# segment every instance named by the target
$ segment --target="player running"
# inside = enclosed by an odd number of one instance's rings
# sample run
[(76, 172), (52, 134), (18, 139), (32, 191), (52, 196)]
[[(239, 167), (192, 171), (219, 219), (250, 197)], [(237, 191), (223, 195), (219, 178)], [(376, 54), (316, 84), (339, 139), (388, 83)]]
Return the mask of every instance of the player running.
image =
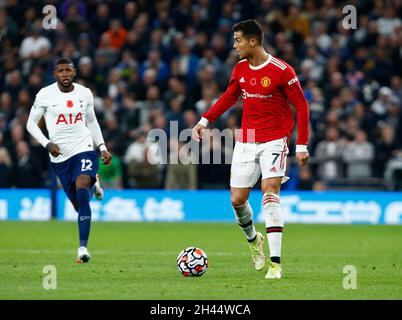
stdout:
[[(103, 198), (103, 192), (97, 179), (98, 161), (98, 156), (94, 149), (93, 141), (100, 151), (102, 161), (107, 165), (111, 165), (112, 157), (107, 150), (94, 110), (93, 95), (89, 89), (72, 81), (76, 75), (76, 70), (71, 60), (67, 58), (61, 58), (56, 61), (54, 75), (57, 81), (50, 85), (41, 89), (36, 96), (35, 101), (31, 109), (27, 124), (27, 130), (41, 145), (47, 149), (50, 155), (51, 164), (59, 179), (67, 196), (78, 213), (79, 243), (77, 262), (82, 263), (88, 262), (91, 256), (87, 249), (91, 220), (90, 200), (94, 192), (97, 199)], [(37, 124), (43, 115), (49, 135), (49, 139), (44, 135)]]
[(281, 184), (290, 179), (285, 176), (286, 162), (288, 151), (288, 142), (294, 126), (293, 114), (289, 102), (293, 104), (297, 112), (298, 126), (298, 136), (296, 144), (296, 158), (299, 166), (305, 165), (308, 161), (309, 154), (307, 149), (308, 141), (309, 109), (300, 84), (293, 68), (285, 62), (267, 53), (262, 46), (263, 36), (261, 25), (255, 20), (245, 20), (234, 25), (234, 48), (242, 60), (235, 66), (227, 89), (218, 101), (204, 114), (199, 122), (193, 129), (193, 138), (197, 141), (202, 138), (203, 131), (209, 123), (213, 122), (242, 97), (243, 107), (241, 134), (236, 137), (231, 169), (231, 203), (237, 220), (249, 243), (253, 261), (256, 270), (262, 270), (266, 264), (263, 249), (264, 238), (260, 232), (256, 232), (252, 219), (252, 209), (248, 201), (250, 191), (262, 173), (261, 187), (263, 195), (262, 202), (266, 220), (266, 230), (270, 255), (269, 268), (265, 278), (270, 279), (281, 278), (282, 272), (280, 257), (284, 219), (281, 209), (279, 196)]

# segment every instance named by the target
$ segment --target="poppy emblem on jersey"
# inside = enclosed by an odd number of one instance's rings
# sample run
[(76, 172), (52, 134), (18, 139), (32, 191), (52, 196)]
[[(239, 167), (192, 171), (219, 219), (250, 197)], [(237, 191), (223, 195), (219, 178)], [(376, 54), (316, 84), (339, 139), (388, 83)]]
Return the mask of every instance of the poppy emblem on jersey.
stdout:
[(256, 79), (255, 78), (251, 78), (250, 83), (252, 86), (256, 85)]
[(67, 100), (66, 105), (68, 108), (72, 108), (73, 106), (73, 101), (71, 100)]
[(267, 87), (271, 84), (271, 80), (270, 78), (265, 76), (265, 78), (264, 76), (261, 80), (261, 84), (263, 87)]

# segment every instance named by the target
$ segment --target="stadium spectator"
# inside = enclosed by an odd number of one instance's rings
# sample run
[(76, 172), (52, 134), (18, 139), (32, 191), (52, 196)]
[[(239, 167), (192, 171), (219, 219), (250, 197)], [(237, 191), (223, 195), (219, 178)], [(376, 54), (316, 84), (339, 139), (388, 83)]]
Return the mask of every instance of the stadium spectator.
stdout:
[(373, 103), (372, 102), (371, 109), (375, 114), (379, 120), (384, 118), (386, 114), (390, 104), (390, 100), (392, 95), (392, 90), (388, 87), (381, 87), (379, 91), (378, 97)]
[(6, 10), (4, 8), (0, 7), (0, 43), (4, 44), (5, 45), (8, 41), (9, 45), (6, 46), (11, 46), (14, 44), (16, 36), (18, 33), (18, 27), (16, 23), (13, 18), (8, 15)]
[(67, 11), (63, 19), (66, 30), (67, 29), (70, 39), (77, 40), (80, 32), (86, 32), (90, 28), (85, 19), (86, 13), (86, 8), (84, 3), (80, 1), (76, 1), (76, 3), (71, 3), (72, 1), (66, 1), (63, 3), (70, 2), (70, 5), (66, 10)]
[(126, 3), (125, 3), (123, 11), (122, 24), (123, 27), (127, 30), (131, 29), (136, 18), (137, 18), (138, 12), (138, 6), (136, 2), (131, 1)]
[(118, 121), (120, 130), (126, 139), (130, 139), (134, 137), (137, 129), (141, 125), (140, 119), (141, 115), (140, 113), (141, 111), (138, 105), (139, 103), (135, 99), (134, 95), (126, 92), (123, 96), (121, 106), (116, 112), (116, 114)]
[(88, 56), (89, 58), (94, 56), (95, 45), (92, 43), (90, 34), (86, 32), (82, 32), (84, 33), (79, 33), (78, 38), (78, 50), (81, 57), (83, 57)]
[(102, 36), (102, 38), (105, 38), (109, 42), (111, 47), (115, 49), (119, 49), (123, 47), (126, 42), (127, 36), (127, 31), (122, 25), (121, 21), (118, 19), (112, 19), (110, 23), (110, 27)]
[[(219, 136), (215, 133), (212, 130), (210, 136), (204, 136), (199, 160), (198, 173), (198, 183), (202, 189), (229, 189), (230, 173), (230, 161), (226, 160), (232, 155), (226, 152)], [(218, 165), (215, 163), (221, 163)]]
[(157, 188), (161, 185), (160, 184), (157, 163), (161, 160), (155, 157), (158, 153), (158, 147), (156, 143), (147, 143), (147, 136), (145, 132), (141, 132), (138, 137), (128, 148), (123, 160), (127, 166), (128, 181), (129, 187), (142, 189)]
[(380, 128), (380, 135), (375, 141), (375, 155), (376, 155), (373, 168), (374, 168), (374, 175), (377, 177), (382, 177), (386, 166), (388, 161), (393, 158), (396, 154), (399, 147), (400, 147), (397, 142), (396, 133), (393, 127), (389, 125), (382, 125)]
[(5, 127), (9, 121), (13, 118), (15, 111), (13, 107), (11, 95), (9, 91), (5, 91), (1, 93), (0, 98), (0, 107), (1, 117), (8, 121), (5, 124), (4, 128), (0, 127), (0, 129), (6, 130), (5, 129)]
[(150, 85), (146, 91), (146, 100), (138, 101), (137, 105), (139, 110), (139, 124), (142, 125), (150, 122), (159, 114), (165, 112), (166, 108), (165, 102), (160, 99), (160, 90), (158, 86), (154, 85)]
[(41, 26), (35, 25), (30, 28), (30, 35), (23, 39), (19, 50), (19, 54), (23, 61), (27, 61), (31, 63), (33, 59), (38, 59), (48, 54), (49, 49), (50, 51), (51, 45), (49, 39), (41, 35)]
[(175, 190), (179, 189), (184, 190), (193, 190), (197, 189), (197, 167), (195, 163), (196, 159), (193, 158), (186, 148), (184, 143), (179, 141), (175, 138), (170, 138), (170, 145), (169, 162), (166, 169), (166, 178), (164, 188), (168, 190)]
[(314, 182), (314, 178), (310, 168), (306, 166), (298, 169), (298, 177), (296, 189), (299, 190), (303, 190), (307, 191), (313, 189)]
[(392, 93), (399, 101), (400, 102), (400, 106), (402, 109), (402, 80), (400, 75), (396, 75), (392, 76), (390, 81)]
[(350, 178), (368, 178), (372, 177), (372, 169), (371, 163), (374, 158), (374, 147), (371, 143), (367, 141), (367, 137), (366, 133), (362, 130), (358, 130), (355, 134), (353, 141), (347, 144), (343, 151), (343, 160), (346, 164), (346, 176)]
[(12, 186), (19, 188), (38, 188), (42, 187), (42, 174), (40, 166), (37, 159), (33, 157), (29, 146), (27, 142), (23, 140), (19, 140), (15, 145), (15, 160), (13, 163)]
[(330, 127), (326, 129), (325, 139), (318, 143), (315, 152), (315, 159), (318, 163), (317, 174), (318, 178), (322, 180), (329, 180), (338, 178), (343, 176), (342, 159), (344, 144), (340, 139), (339, 129), (336, 127)]
[(384, 174), (385, 182), (390, 190), (398, 191), (402, 190), (402, 151), (398, 150), (395, 154), (395, 156), (390, 159), (387, 163), (386, 165)]
[(377, 25), (379, 34), (383, 36), (388, 36), (395, 32), (396, 28), (400, 27), (402, 25), (402, 21), (401, 18), (396, 16), (396, 12), (393, 6), (389, 5), (385, 8), (384, 12), (384, 16), (378, 18), (377, 21)]
[(198, 113), (201, 114), (206, 112), (217, 100), (217, 86), (212, 83), (213, 84), (203, 86), (202, 89), (202, 98), (195, 103), (195, 107)]
[(13, 167), (10, 155), (8, 151), (5, 147), (0, 147), (0, 188), (7, 188), (11, 187), (11, 182), (13, 171)]
[(156, 74), (156, 81), (160, 86), (168, 77), (169, 73), (169, 69), (167, 64), (161, 59), (159, 51), (155, 50), (151, 50), (148, 54), (148, 59), (141, 65), (140, 69), (140, 73), (144, 79), (145, 81), (145, 75), (147, 70), (154, 70)]
[(186, 27), (191, 25), (192, 23), (192, 18), (191, 11), (192, 9), (191, 4), (192, 6), (191, 0), (180, 0), (177, 5), (173, 8), (172, 13), (172, 18), (175, 24), (175, 27), (177, 30), (182, 32), (185, 31)]
[(71, 12), (71, 8), (75, 8), (77, 11), (78, 16), (82, 19), (85, 19), (87, 15), (87, 9), (86, 5), (84, 1), (76, 0), (64, 0), (59, 7), (58, 13), (59, 11), (60, 15), (60, 16), (63, 20), (69, 17), (69, 13)]
[(94, 39), (98, 39), (100, 35), (101, 35), (108, 29), (110, 22), (110, 12), (109, 5), (106, 3), (98, 3), (100, 4), (96, 7), (96, 11), (95, 15), (92, 15), (90, 20), (91, 30), (91, 34), (93, 35)]
[(23, 85), (23, 79), (20, 70), (16, 69), (6, 74), (5, 83), (5, 91), (9, 93), (12, 101), (16, 101), (17, 100), (19, 91), (22, 89)]
[(111, 147), (115, 151), (115, 155), (119, 156), (123, 154), (126, 146), (125, 147), (124, 140), (124, 135), (120, 130), (119, 123), (117, 122), (117, 118), (114, 114), (109, 116), (105, 117), (104, 124), (103, 134), (105, 138), (105, 141), (109, 141), (108, 142)]
[(185, 128), (184, 124), (183, 109), (183, 105), (184, 97), (182, 96), (178, 96), (170, 100), (168, 112), (167, 110), (166, 115), (166, 119), (171, 125), (175, 124), (178, 128), (178, 132), (180, 132)]

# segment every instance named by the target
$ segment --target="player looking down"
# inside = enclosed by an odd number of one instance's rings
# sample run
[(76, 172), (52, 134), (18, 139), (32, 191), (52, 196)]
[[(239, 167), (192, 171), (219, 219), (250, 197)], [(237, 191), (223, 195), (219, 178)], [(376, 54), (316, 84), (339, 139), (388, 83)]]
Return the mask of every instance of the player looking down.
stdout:
[[(103, 198), (103, 192), (97, 179), (98, 161), (98, 154), (94, 150), (94, 143), (101, 153), (101, 159), (107, 165), (111, 165), (112, 157), (107, 150), (94, 110), (93, 95), (89, 89), (72, 81), (76, 75), (76, 70), (71, 60), (67, 58), (61, 58), (56, 61), (54, 72), (56, 82), (41, 89), (37, 94), (27, 122), (27, 130), (41, 145), (47, 149), (50, 155), (51, 164), (67, 196), (78, 213), (79, 243), (77, 262), (83, 263), (89, 261), (91, 256), (87, 249), (91, 220), (90, 200), (94, 192), (97, 199)], [(49, 134), (49, 139), (44, 135), (37, 124), (43, 115)]]
[(266, 231), (270, 256), (269, 268), (265, 278), (270, 279), (281, 278), (282, 274), (281, 261), (281, 249), (284, 220), (280, 205), (280, 185), (288, 180), (285, 174), (288, 151), (288, 142), (294, 126), (293, 113), (289, 101), (296, 109), (298, 125), (298, 136), (296, 144), (296, 159), (299, 166), (303, 166), (308, 162), (309, 154), (307, 149), (308, 141), (309, 109), (300, 84), (293, 68), (285, 62), (266, 52), (263, 47), (263, 34), (261, 26), (256, 20), (245, 20), (233, 25), (234, 37), (234, 48), (237, 52), (240, 60), (234, 68), (227, 89), (217, 102), (204, 114), (198, 124), (193, 129), (193, 138), (198, 142), (202, 137), (203, 131), (209, 123), (213, 122), (238, 101), (241, 95), (243, 106), (241, 133), (236, 138), (231, 168), (231, 203), (238, 223), (247, 238), (251, 250), (253, 262), (256, 270), (262, 270), (266, 264), (263, 249), (264, 238), (260, 232), (256, 232), (252, 219), (253, 215), (252, 209), (248, 201), (250, 191), (262, 173), (261, 189), (263, 194), (262, 203), (266, 219)]

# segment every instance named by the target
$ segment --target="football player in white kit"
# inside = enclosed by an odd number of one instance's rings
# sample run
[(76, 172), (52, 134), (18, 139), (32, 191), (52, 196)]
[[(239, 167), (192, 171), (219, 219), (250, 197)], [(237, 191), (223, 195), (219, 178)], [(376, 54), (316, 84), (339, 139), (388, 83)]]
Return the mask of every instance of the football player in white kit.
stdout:
[[(94, 110), (93, 95), (89, 89), (72, 81), (76, 75), (76, 70), (71, 60), (67, 58), (61, 58), (56, 61), (54, 75), (57, 81), (50, 85), (41, 89), (37, 94), (27, 122), (27, 130), (40, 144), (48, 150), (52, 166), (62, 185), (67, 196), (78, 213), (79, 243), (77, 258), (78, 263), (88, 262), (91, 257), (87, 249), (91, 220), (91, 209), (89, 204), (93, 194), (98, 198), (103, 198), (103, 192), (97, 180), (98, 160), (98, 155), (94, 148), (94, 144), (100, 150), (102, 161), (107, 165), (111, 165), (112, 157), (106, 147)], [(37, 125), (43, 115), (49, 134), (48, 139)]]

